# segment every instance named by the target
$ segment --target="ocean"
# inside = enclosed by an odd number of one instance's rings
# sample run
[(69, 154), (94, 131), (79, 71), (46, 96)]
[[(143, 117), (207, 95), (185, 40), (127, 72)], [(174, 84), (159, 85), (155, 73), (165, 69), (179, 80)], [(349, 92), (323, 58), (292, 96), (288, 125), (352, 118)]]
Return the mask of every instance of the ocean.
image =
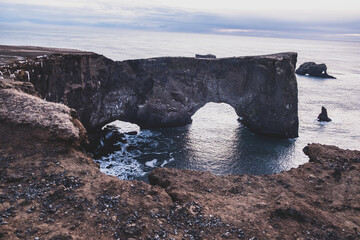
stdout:
[[(128, 136), (128, 140), (122, 150), (95, 160), (99, 162), (103, 172), (125, 179), (146, 180), (148, 172), (157, 167), (167, 167), (208, 171), (218, 175), (231, 174), (272, 174), (295, 168), (309, 160), (301, 150), (310, 142), (334, 145), (347, 149), (360, 149), (360, 42), (345, 42), (278, 38), (261, 38), (241, 36), (139, 31), (116, 29), (41, 26), (8, 24), (0, 26), (0, 45), (28, 45), (50, 47), (71, 48), (95, 52), (115, 60), (120, 60), (169, 56), (179, 56), (192, 57), (196, 54), (215, 54), (218, 58), (238, 56), (259, 55), (290, 51), (298, 53), (298, 66), (307, 61), (327, 64), (328, 73), (338, 79), (322, 79), (305, 76), (297, 76), (299, 95), (299, 137), (292, 139), (281, 139), (254, 134), (238, 122), (233, 108), (226, 104), (209, 103), (194, 114), (192, 124), (183, 127), (148, 130), (143, 128), (137, 136)], [(326, 107), (332, 121), (327, 123), (316, 121), (322, 106)]]

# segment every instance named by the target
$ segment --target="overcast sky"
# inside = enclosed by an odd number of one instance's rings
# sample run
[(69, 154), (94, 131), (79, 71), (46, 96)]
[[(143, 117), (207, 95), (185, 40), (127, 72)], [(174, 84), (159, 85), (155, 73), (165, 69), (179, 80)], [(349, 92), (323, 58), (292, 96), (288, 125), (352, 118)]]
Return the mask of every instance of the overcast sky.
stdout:
[(275, 35), (279, 34), (286, 35), (327, 34), (350, 36), (360, 39), (360, 0), (344, 0), (340, 1), (320, 0), (303, 0), (299, 1), (279, 0), (253, 0), (249, 1), (231, 0), (212, 1), (206, 0), (88, 0), (0, 0), (1, 11), (0, 20), (1, 24), (12, 23), (30, 23), (56, 25), (90, 26), (139, 29), (162, 31), (170, 31), (233, 34)]

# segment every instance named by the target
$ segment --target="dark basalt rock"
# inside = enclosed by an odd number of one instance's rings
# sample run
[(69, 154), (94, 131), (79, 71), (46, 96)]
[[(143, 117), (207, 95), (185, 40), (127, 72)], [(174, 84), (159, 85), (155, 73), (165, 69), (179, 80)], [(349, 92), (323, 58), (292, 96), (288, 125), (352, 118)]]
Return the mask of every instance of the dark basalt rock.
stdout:
[(317, 64), (314, 62), (305, 62), (297, 69), (295, 73), (301, 75), (306, 75), (324, 78), (331, 78), (336, 79), (336, 78), (332, 76), (327, 74), (327, 66), (324, 64)]
[(120, 143), (126, 143), (127, 141), (126, 137), (124, 133), (120, 133), (114, 126), (107, 126), (107, 127), (101, 130), (100, 129), (93, 132), (89, 134), (89, 139), (91, 143), (87, 146), (87, 150), (92, 153), (94, 158), (98, 158), (102, 156), (105, 156), (116, 151), (120, 151), (122, 148), (122, 144)]
[(327, 113), (327, 109), (326, 108), (322, 106), (322, 108), (321, 112), (318, 116), (318, 121), (324, 121), (329, 122), (332, 120), (328, 117)]
[(214, 59), (217, 57), (215, 55), (211, 54), (202, 55), (200, 54), (196, 54), (195, 57), (198, 58), (203, 58)]
[(263, 134), (289, 138), (298, 136), (297, 81), (294, 73), (297, 59), (297, 53), (284, 53), (262, 56), (211, 59), (176, 57), (167, 57), (116, 62), (95, 53), (77, 54), (55, 54), (18, 64), (18, 68), (29, 73), (29, 78), (43, 98), (49, 101), (64, 103), (72, 108), (76, 109), (84, 126), (90, 131), (116, 119), (136, 123), (143, 128), (170, 127), (185, 125), (191, 122), (191, 116), (208, 102), (222, 102), (230, 104), (242, 119), (242, 123), (254, 132)]

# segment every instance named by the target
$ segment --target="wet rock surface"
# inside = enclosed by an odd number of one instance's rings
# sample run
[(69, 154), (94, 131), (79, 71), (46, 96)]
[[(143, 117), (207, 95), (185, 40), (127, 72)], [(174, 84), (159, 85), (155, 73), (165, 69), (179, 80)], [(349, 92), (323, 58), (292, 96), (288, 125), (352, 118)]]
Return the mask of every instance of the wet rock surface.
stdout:
[(327, 66), (324, 64), (317, 64), (314, 62), (305, 62), (296, 70), (296, 74), (302, 75), (306, 75), (323, 78), (331, 78), (335, 79), (336, 78), (332, 76), (327, 74)]
[(15, 80), (30, 81), (43, 99), (54, 102), (61, 102), (76, 110), (83, 124), (87, 130), (98, 128), (107, 123), (117, 119), (136, 123), (145, 128), (180, 126), (190, 123), (192, 115), (208, 102), (224, 102), (230, 104), (242, 119), (244, 124), (254, 132), (282, 137), (297, 137), (298, 133), (297, 92), (297, 84), (294, 72), (297, 58), (297, 53), (284, 53), (262, 56), (225, 58), (217, 59), (174, 57), (132, 60), (116, 62), (96, 53), (56, 53), (3, 66), (0, 71), (12, 73)]
[(122, 149), (122, 145), (118, 143), (126, 143), (127, 141), (126, 137), (124, 133), (120, 133), (115, 127), (110, 126), (103, 129), (96, 130), (89, 134), (90, 143), (87, 147), (87, 151), (91, 152), (92, 153), (94, 158), (98, 158), (102, 156), (105, 156), (116, 151), (120, 151)]

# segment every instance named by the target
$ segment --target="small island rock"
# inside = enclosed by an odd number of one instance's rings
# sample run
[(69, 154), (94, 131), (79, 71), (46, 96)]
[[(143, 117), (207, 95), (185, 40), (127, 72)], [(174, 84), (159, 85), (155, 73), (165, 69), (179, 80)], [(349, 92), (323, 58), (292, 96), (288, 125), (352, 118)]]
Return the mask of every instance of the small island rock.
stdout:
[(321, 112), (318, 117), (318, 121), (324, 121), (329, 122), (332, 120), (328, 117), (327, 113), (327, 109), (326, 108), (322, 106), (322, 108)]
[(307, 75), (312, 76), (324, 78), (331, 78), (336, 79), (336, 78), (332, 76), (327, 74), (327, 66), (324, 64), (317, 64), (314, 62), (305, 62), (294, 72), (299, 75), (304, 75), (309, 74)]
[(215, 55), (211, 54), (202, 55), (200, 54), (196, 54), (195, 57), (198, 58), (207, 58), (214, 59), (217, 57)]

